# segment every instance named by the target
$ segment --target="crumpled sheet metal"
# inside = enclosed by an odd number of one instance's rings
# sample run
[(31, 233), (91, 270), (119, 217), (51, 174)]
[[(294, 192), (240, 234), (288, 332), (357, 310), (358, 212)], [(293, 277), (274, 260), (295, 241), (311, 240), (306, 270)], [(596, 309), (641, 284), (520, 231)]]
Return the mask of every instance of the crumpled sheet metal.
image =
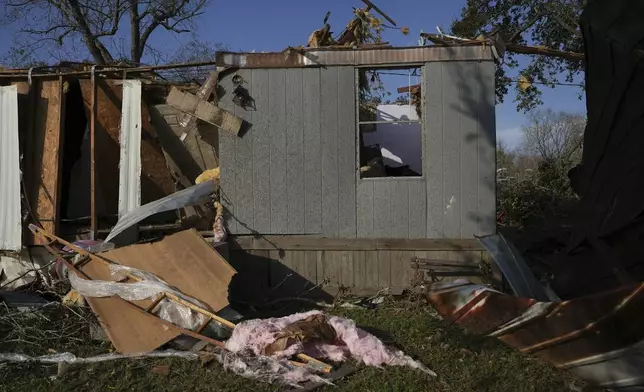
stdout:
[(117, 223), (104, 241), (108, 242), (128, 228), (148, 217), (156, 214), (181, 208), (188, 206), (202, 204), (210, 200), (210, 196), (215, 190), (217, 186), (216, 181), (210, 180), (182, 190), (155, 201), (148, 203), (133, 210), (120, 217)]
[(151, 358), (155, 358), (178, 357), (191, 360), (195, 360), (199, 357), (197, 353), (189, 351), (183, 351), (168, 350), (164, 351), (157, 351), (141, 353), (127, 354), (119, 354), (111, 353), (85, 358), (77, 357), (73, 354), (68, 352), (62, 353), (50, 354), (34, 357), (23, 354), (15, 353), (0, 353), (0, 362), (37, 362), (54, 364), (56, 363), (79, 364), (94, 363), (122, 359)]
[[(369, 366), (380, 367), (384, 365), (393, 366), (405, 366), (420, 370), (434, 377), (436, 374), (417, 361), (406, 355), (402, 351), (389, 348), (376, 337), (358, 328), (354, 321), (340, 317), (325, 315), (329, 324), (334, 328), (337, 338), (335, 342), (312, 341), (303, 344), (298, 342), (290, 346), (285, 350), (274, 355), (275, 358), (286, 358), (301, 352), (318, 359), (326, 358), (337, 363), (352, 358)], [(324, 312), (316, 311), (298, 313), (280, 318), (273, 318), (261, 320), (251, 320), (243, 322), (237, 325), (231, 337), (226, 343), (226, 349), (235, 353), (251, 352), (256, 356), (262, 355), (266, 346), (274, 342), (279, 333), (285, 328), (297, 321), (315, 315), (324, 315)]]
[(539, 302), (531, 298), (521, 298), (490, 290), (480, 285), (462, 281), (429, 285), (427, 297), (444, 319), (460, 326), (470, 332), (495, 337), (524, 353), (533, 355), (557, 367), (570, 370), (593, 385), (605, 388), (619, 388), (630, 387), (640, 391), (644, 385), (644, 375), (641, 370), (644, 363), (644, 314), (641, 310), (644, 306), (644, 283), (632, 285), (615, 290), (563, 302)]
[(502, 234), (494, 234), (485, 236), (476, 237), (491, 255), (493, 260), (498, 266), (507, 280), (515, 294), (520, 297), (533, 298), (542, 301), (547, 301), (551, 299), (544, 288), (530, 269), (520, 253), (513, 244), (506, 239)]
[[(142, 280), (130, 283), (121, 283), (113, 281), (89, 280), (81, 278), (74, 273), (67, 274), (73, 288), (82, 295), (88, 297), (106, 297), (117, 296), (129, 301), (134, 301), (148, 299), (153, 299), (165, 292), (171, 293), (186, 301), (190, 302), (204, 309), (208, 309), (207, 305), (174, 289), (164, 281), (153, 274), (137, 269), (116, 264), (112, 264), (108, 267), (113, 275), (128, 273)], [(156, 314), (162, 319), (189, 330), (194, 330), (200, 327), (206, 320), (206, 316), (192, 310), (187, 307), (169, 299), (164, 299), (156, 306)]]

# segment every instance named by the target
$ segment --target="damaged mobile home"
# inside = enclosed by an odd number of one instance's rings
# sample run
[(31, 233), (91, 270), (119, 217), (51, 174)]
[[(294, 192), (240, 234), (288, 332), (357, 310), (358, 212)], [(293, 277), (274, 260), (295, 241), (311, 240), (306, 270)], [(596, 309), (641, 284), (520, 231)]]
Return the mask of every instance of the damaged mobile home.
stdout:
[[(364, 294), (388, 287), (397, 292), (408, 286), (414, 271), (405, 268), (412, 257), (430, 254), (481, 261), (483, 249), (471, 236), (495, 233), (495, 146), (493, 64), (489, 46), (466, 46), (453, 48), (435, 47), (368, 49), (308, 49), (278, 53), (218, 53), (217, 70), (203, 87), (188, 89), (141, 79), (141, 71), (121, 70), (129, 79), (112, 79), (113, 70), (61, 71), (59, 77), (33, 73), (27, 82), (12, 74), (2, 79), (18, 93), (23, 182), (23, 228), (33, 222), (56, 236), (87, 232), (98, 238), (131, 210), (191, 186), (201, 172), (220, 167), (219, 193), (230, 241), (230, 262), (241, 270), (252, 267), (257, 284), (273, 287), (292, 274), (287, 286), (328, 281), (325, 291), (349, 286)], [(360, 80), (363, 73), (406, 68), (418, 68), (424, 86), (421, 106), (413, 109), (420, 136), (414, 175), (364, 176), (368, 149), (364, 142), (374, 128), (384, 125), (395, 127), (408, 120), (390, 115), (383, 121), (374, 111), (360, 110)], [(207, 209), (196, 206), (151, 216), (140, 229), (170, 232), (189, 227), (208, 229), (215, 216)], [(26, 245), (39, 243), (26, 232), (23, 239)], [(126, 138), (123, 128), (133, 131)]]
[[(488, 46), (391, 48), (387, 45), (334, 45), (322, 33), (319, 42), (278, 53), (220, 53), (208, 66), (204, 84), (170, 82), (159, 76), (165, 70), (193, 64), (137, 68), (67, 64), (45, 69), (0, 70), (3, 156), (0, 169), (0, 187), (6, 194), (0, 243), (4, 246), (3, 271), (12, 273), (30, 263), (50, 272), (53, 279), (68, 280), (73, 289), (62, 301), (89, 304), (119, 355), (134, 355), (172, 345), (213, 355), (224, 367), (245, 376), (292, 385), (308, 382), (319, 386), (349, 372), (322, 361), (354, 359), (370, 365), (408, 366), (435, 375), (430, 369), (357, 327), (352, 321), (318, 312), (294, 314), (282, 319), (240, 321), (242, 316), (230, 307), (231, 298), (246, 301), (291, 295), (328, 298), (338, 293), (373, 294), (385, 290), (399, 294), (419, 279), (419, 270), (409, 266), (410, 259), (450, 258), (460, 274), (479, 278), (485, 250), (471, 236), (495, 233), (495, 160), (494, 69), (492, 51)], [(425, 87), (421, 94), (387, 103), (369, 94), (386, 74), (401, 74)], [(350, 25), (358, 28), (370, 6), (357, 12)], [(4, 276), (3, 283), (23, 286), (31, 280)], [(341, 39), (351, 43), (359, 37), (345, 33)], [(399, 131), (405, 134), (405, 144), (391, 135)]]
[[(636, 152), (640, 111), (635, 105), (642, 49), (637, 39), (609, 42), (604, 37), (626, 36), (637, 31), (627, 16), (643, 9), (633, 1), (621, 0), (619, 10), (612, 13), (594, 3), (588, 6), (581, 23), (587, 48), (585, 55), (504, 43), (499, 35), (470, 39), (422, 33), (438, 45), (401, 48), (365, 41), (361, 27), (370, 24), (369, 10), (383, 14), (369, 0), (336, 39), (327, 24), (312, 33), (306, 48), (290, 47), (279, 53), (218, 53), (213, 62), (140, 68), (67, 64), (45, 69), (0, 70), (0, 188), (4, 202), (0, 209), (1, 284), (2, 289), (28, 285), (42, 269), (73, 286), (64, 303), (88, 302), (118, 353), (126, 356), (166, 347), (170, 343), (215, 359), (233, 372), (273, 383), (322, 385), (351, 371), (322, 361), (354, 359), (370, 365), (409, 366), (434, 376), (434, 372), (345, 319), (316, 311), (263, 320), (246, 320), (230, 306), (234, 299), (251, 302), (272, 297), (327, 297), (348, 291), (354, 294), (397, 293), (420, 284), (442, 317), (476, 333), (499, 337), (508, 344), (605, 387), (638, 387), (642, 382), (638, 307), (641, 291), (637, 202), (640, 167)], [(586, 60), (589, 119), (582, 164), (577, 170), (581, 208), (565, 249), (547, 259), (551, 287), (545, 288), (513, 245), (496, 233), (494, 62), (505, 50)], [(506, 295), (483, 285), (466, 282), (431, 282), (450, 275), (479, 280), (487, 274), (489, 255), (516, 296)], [(165, 70), (182, 67), (207, 67), (204, 84), (169, 82), (159, 76)], [(392, 101), (378, 91), (392, 87), (403, 96)], [(608, 15), (625, 23), (606, 23)], [(607, 104), (597, 97), (612, 96)], [(628, 177), (613, 176), (615, 169)]]

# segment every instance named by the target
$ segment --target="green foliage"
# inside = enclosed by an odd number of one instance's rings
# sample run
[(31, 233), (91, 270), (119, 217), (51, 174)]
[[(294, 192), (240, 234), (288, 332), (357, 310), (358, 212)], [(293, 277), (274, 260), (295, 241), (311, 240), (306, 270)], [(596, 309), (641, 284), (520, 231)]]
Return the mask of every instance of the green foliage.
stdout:
[(541, 225), (547, 221), (554, 219), (564, 219), (569, 218), (572, 206), (577, 199), (569, 184), (567, 173), (563, 173), (558, 167), (543, 163), (539, 170), (509, 177), (497, 182), (497, 210), (503, 213), (499, 223), (503, 226), (522, 228)]
[(584, 117), (561, 112), (557, 113), (549, 110), (540, 110), (529, 113), (530, 123), (523, 128), (523, 154), (510, 151), (501, 144), (497, 148), (497, 168), (501, 169), (497, 176), (497, 208), (504, 213), (500, 223), (505, 226), (523, 227), (542, 224), (549, 220), (567, 218), (577, 197), (570, 186), (568, 175), (569, 171), (581, 162), (581, 148), (586, 121)]
[[(574, 52), (583, 52), (583, 41), (577, 25), (585, 0), (559, 0), (545, 1), (523, 0), (468, 0), (459, 19), (455, 20), (450, 28), (453, 35), (470, 38), (489, 33), (497, 29), (505, 42), (526, 45), (542, 46), (553, 49)], [(519, 77), (509, 75), (524, 75), (532, 82), (551, 87), (563, 76), (566, 82), (573, 82), (575, 76), (583, 71), (583, 62), (543, 56), (530, 56), (528, 64), (523, 67), (519, 62), (519, 56), (508, 52), (498, 65), (496, 73), (496, 90), (497, 102), (503, 102), (511, 84)], [(542, 104), (541, 88), (533, 85), (524, 90), (515, 85), (517, 96), (517, 109), (528, 111)]]

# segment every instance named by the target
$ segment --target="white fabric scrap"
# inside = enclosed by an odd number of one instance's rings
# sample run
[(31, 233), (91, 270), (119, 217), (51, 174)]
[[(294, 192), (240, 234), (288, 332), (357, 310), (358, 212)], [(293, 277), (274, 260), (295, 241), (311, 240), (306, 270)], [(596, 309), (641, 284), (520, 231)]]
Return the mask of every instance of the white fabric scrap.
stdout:
[[(420, 370), (435, 377), (435, 373), (402, 352), (388, 347), (373, 335), (357, 327), (354, 321), (342, 317), (326, 315), (329, 324), (335, 329), (337, 337), (341, 344), (331, 344), (323, 342), (311, 342), (304, 345), (300, 343), (293, 344), (284, 351), (276, 354), (275, 358), (279, 359), (303, 352), (315, 358), (326, 358), (337, 363), (352, 358), (369, 366), (380, 367), (384, 365), (395, 366), (405, 366)], [(262, 355), (263, 349), (274, 341), (277, 334), (287, 326), (295, 322), (316, 314), (324, 314), (316, 310), (307, 312), (295, 314), (280, 318), (273, 318), (262, 320), (250, 320), (238, 324), (234, 330), (231, 337), (226, 343), (226, 349), (235, 353), (250, 351), (257, 356)]]

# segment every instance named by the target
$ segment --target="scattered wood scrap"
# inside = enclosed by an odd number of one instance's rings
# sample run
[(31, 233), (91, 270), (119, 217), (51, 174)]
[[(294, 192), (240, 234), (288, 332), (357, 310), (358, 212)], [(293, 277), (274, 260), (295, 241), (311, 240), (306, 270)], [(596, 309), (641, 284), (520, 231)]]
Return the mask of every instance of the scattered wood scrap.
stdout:
[(239, 117), (219, 107), (212, 102), (208, 102), (196, 95), (180, 91), (180, 90), (173, 86), (165, 102), (183, 113), (194, 116), (219, 128), (236, 135), (240, 134), (243, 124), (243, 120)]

